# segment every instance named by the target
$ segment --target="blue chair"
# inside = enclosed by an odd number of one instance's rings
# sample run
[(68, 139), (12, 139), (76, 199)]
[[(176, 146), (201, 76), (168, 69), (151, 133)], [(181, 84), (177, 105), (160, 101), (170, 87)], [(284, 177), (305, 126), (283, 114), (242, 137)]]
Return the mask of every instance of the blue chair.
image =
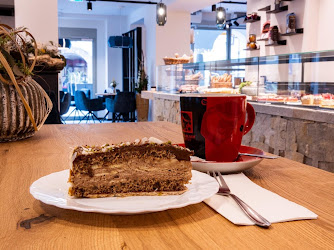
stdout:
[(109, 112), (105, 115), (105, 117), (110, 113), (114, 114), (113, 115), (112, 122), (124, 120), (122, 121), (135, 121), (135, 118), (134, 113), (136, 109), (135, 93), (133, 92), (118, 92), (115, 98), (114, 99), (108, 98), (106, 98), (106, 103), (105, 101), (107, 111)]
[(79, 90), (75, 92), (75, 100), (76, 108), (81, 111), (88, 111), (88, 113), (81, 119), (79, 123), (83, 120), (87, 119), (86, 123), (88, 122), (91, 117), (95, 124), (95, 122), (94, 118), (101, 123), (100, 119), (92, 112), (97, 111), (101, 111), (105, 109), (105, 107), (103, 103), (103, 99), (98, 98), (96, 99), (88, 99), (84, 91)]
[[(73, 120), (76, 120), (77, 116), (80, 120), (80, 112), (82, 116), (85, 116), (85, 114), (80, 110), (76, 107), (75, 98), (75, 96), (72, 96), (71, 97), (71, 101), (70, 106), (74, 106), (75, 107), (71, 112), (71, 113), (62, 121), (66, 123), (66, 121), (74, 112), (74, 116)], [(79, 90), (83, 92), (84, 92), (85, 96), (86, 94), (87, 99), (90, 99), (90, 93), (91, 93), (89, 89), (83, 88)], [(72, 90), (75, 89), (75, 85), (73, 84)], [(73, 94), (75, 95), (75, 91), (73, 91)]]

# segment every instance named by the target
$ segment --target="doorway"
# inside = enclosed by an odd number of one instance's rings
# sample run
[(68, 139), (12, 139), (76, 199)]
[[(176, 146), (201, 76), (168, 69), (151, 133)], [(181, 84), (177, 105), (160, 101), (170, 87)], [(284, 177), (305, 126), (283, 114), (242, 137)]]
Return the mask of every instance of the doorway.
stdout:
[(96, 92), (97, 87), (96, 64), (96, 52), (97, 48), (96, 44), (97, 30), (95, 29), (73, 28), (59, 28), (59, 37), (62, 38), (69, 39), (71, 45), (70, 48), (60, 48), (62, 54), (66, 59), (66, 67), (62, 70), (60, 78), (61, 83), (60, 90), (71, 93), (73, 97), (76, 90), (86, 89), (90, 90), (91, 98)]

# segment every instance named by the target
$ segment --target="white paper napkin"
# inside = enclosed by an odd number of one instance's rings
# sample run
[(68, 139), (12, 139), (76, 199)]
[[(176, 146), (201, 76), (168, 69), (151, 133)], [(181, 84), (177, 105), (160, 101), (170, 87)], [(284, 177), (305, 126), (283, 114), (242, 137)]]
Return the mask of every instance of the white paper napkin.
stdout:
[[(269, 191), (255, 184), (242, 173), (238, 174), (224, 175), (224, 179), (233, 194), (237, 196), (250, 206), (265, 218), (272, 223), (284, 222), (288, 221), (308, 219), (316, 219), (318, 215), (311, 211), (272, 192)], [(244, 213), (237, 204), (232, 197), (228, 196), (214, 195), (214, 196), (204, 201), (204, 202), (233, 223), (239, 225), (255, 225)]]

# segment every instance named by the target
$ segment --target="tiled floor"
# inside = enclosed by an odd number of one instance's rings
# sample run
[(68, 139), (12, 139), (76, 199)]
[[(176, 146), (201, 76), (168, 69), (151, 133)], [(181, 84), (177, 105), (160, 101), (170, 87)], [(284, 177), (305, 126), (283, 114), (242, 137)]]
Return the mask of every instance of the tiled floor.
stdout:
[[(94, 118), (93, 120), (90, 116), (89, 119), (89, 120), (85, 118), (86, 119), (81, 121), (81, 119), (89, 112), (83, 111), (75, 111), (75, 107), (71, 106), (68, 112), (62, 116), (62, 120), (63, 124), (76, 124), (81, 123), (79, 124), (92, 123), (101, 123)], [(102, 123), (112, 123), (111, 116), (111, 115), (106, 118), (108, 119), (103, 119), (106, 113), (106, 110), (105, 112), (101, 111), (102, 112), (98, 112), (98, 117)]]
[[(65, 124), (69, 124), (88, 123), (101, 123), (94, 118), (93, 120), (91, 116), (90, 115), (89, 119), (85, 118), (86, 119), (81, 121), (81, 119), (89, 112), (75, 110), (75, 107), (71, 106), (68, 112), (62, 116), (62, 122)], [(101, 122), (105, 123), (106, 122), (113, 122), (110, 120), (106, 120), (108, 119), (102, 120), (103, 116), (99, 117)]]

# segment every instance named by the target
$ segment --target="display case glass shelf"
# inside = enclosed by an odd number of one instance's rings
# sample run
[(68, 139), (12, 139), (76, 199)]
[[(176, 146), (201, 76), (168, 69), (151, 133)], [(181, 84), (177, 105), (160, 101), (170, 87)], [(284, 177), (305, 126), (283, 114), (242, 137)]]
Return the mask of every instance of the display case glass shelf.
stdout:
[(325, 109), (334, 110), (334, 70), (334, 51), (324, 51), (300, 53), (276, 55), (272, 56), (258, 57), (206, 62), (157, 66), (157, 91), (179, 94), (186, 93), (227, 93), (231, 94), (242, 93), (247, 95), (249, 100), (281, 105), (291, 105), (307, 107), (315, 109)]

